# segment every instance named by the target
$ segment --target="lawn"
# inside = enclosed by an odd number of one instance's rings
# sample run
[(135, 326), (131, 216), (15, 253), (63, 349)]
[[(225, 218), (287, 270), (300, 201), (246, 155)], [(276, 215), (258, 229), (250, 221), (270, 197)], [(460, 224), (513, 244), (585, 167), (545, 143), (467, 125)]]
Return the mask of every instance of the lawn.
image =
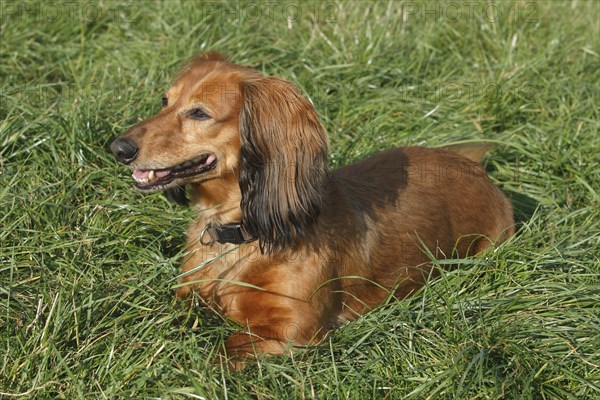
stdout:
[[(185, 0), (82, 3), (0, 2), (0, 398), (339, 399), (598, 399), (600, 390), (600, 2), (580, 0), (565, 1), (327, 2), (198, 2)], [(195, 305), (190, 308), (173, 298), (186, 225), (193, 218), (193, 211), (171, 204), (161, 195), (137, 194), (126, 169), (116, 164), (107, 145), (137, 121), (158, 111), (162, 94), (184, 61), (202, 50), (220, 50), (233, 61), (295, 82), (317, 108), (330, 137), (332, 168), (401, 144), (437, 146), (465, 141), (489, 141), (497, 144), (485, 163), (491, 179), (512, 199), (519, 231), (509, 242), (448, 272), (405, 301), (389, 303), (332, 333), (321, 346), (255, 363), (242, 372), (231, 372), (211, 361), (237, 326)]]

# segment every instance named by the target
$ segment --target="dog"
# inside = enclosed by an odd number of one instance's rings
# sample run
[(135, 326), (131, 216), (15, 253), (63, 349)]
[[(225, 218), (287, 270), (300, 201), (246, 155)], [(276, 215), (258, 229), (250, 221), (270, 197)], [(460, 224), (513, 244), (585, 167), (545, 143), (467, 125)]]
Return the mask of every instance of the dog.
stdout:
[(333, 171), (328, 168), (328, 137), (311, 103), (289, 82), (231, 63), (217, 53), (206, 53), (189, 60), (162, 99), (162, 111), (136, 125), (110, 145), (116, 159), (132, 168), (135, 188), (145, 193), (164, 191), (174, 201), (187, 204), (187, 192), (198, 215), (187, 231), (187, 250), (176, 295), (182, 300), (194, 292), (203, 302), (245, 328), (226, 339), (225, 352), (236, 368), (243, 368), (248, 357), (276, 355), (320, 342), (329, 331), (369, 311), (392, 296), (401, 300), (414, 293), (437, 271), (433, 260), (471, 256), (509, 238), (515, 231), (511, 203), (489, 179), (479, 163), (489, 149), (485, 144), (438, 148), (408, 147), (391, 149)]

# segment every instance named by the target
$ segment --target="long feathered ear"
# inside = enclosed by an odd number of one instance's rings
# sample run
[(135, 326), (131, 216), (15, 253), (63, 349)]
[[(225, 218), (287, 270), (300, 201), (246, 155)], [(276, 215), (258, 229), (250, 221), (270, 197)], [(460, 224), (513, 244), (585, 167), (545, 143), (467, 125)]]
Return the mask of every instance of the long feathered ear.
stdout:
[(328, 138), (313, 107), (291, 83), (275, 78), (269, 77), (246, 82), (243, 86), (244, 102), (240, 118), (241, 147), (240, 151), (241, 165), (240, 178), (242, 222), (246, 230), (259, 239), (261, 250), (267, 252), (293, 246), (303, 241), (311, 234), (313, 223), (318, 216), (323, 202), (323, 193), (327, 170)]

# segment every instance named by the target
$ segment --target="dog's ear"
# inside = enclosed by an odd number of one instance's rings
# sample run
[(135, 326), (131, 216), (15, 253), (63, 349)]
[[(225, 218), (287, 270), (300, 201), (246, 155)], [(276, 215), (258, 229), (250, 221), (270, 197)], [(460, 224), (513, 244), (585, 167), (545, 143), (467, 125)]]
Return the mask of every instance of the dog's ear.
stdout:
[(270, 76), (243, 83), (244, 102), (240, 117), (241, 146), (240, 151), (240, 178), (242, 222), (246, 230), (259, 239), (261, 250), (267, 252), (292, 246), (307, 238), (322, 206), (324, 186), (327, 173), (327, 163), (328, 141), (326, 133), (313, 107), (291, 83)]
[(174, 188), (168, 189), (164, 191), (165, 197), (171, 202), (173, 202), (183, 206), (189, 206), (189, 201), (186, 194), (185, 187), (181, 186), (177, 186)]

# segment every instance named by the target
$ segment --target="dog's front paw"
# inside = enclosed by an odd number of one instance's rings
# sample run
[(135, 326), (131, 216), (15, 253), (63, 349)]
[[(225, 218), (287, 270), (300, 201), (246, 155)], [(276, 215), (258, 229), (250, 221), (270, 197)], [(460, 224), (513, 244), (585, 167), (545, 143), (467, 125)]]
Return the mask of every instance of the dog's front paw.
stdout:
[(191, 295), (192, 292), (190, 288), (190, 285), (184, 285), (186, 286), (181, 286), (176, 288), (175, 291), (175, 295), (178, 300), (183, 300), (187, 298)]
[(211, 364), (216, 366), (220, 366), (224, 369), (230, 372), (237, 371), (241, 371), (245, 369), (248, 365), (248, 357), (238, 356), (229, 356), (226, 351), (222, 350), (212, 359)]

